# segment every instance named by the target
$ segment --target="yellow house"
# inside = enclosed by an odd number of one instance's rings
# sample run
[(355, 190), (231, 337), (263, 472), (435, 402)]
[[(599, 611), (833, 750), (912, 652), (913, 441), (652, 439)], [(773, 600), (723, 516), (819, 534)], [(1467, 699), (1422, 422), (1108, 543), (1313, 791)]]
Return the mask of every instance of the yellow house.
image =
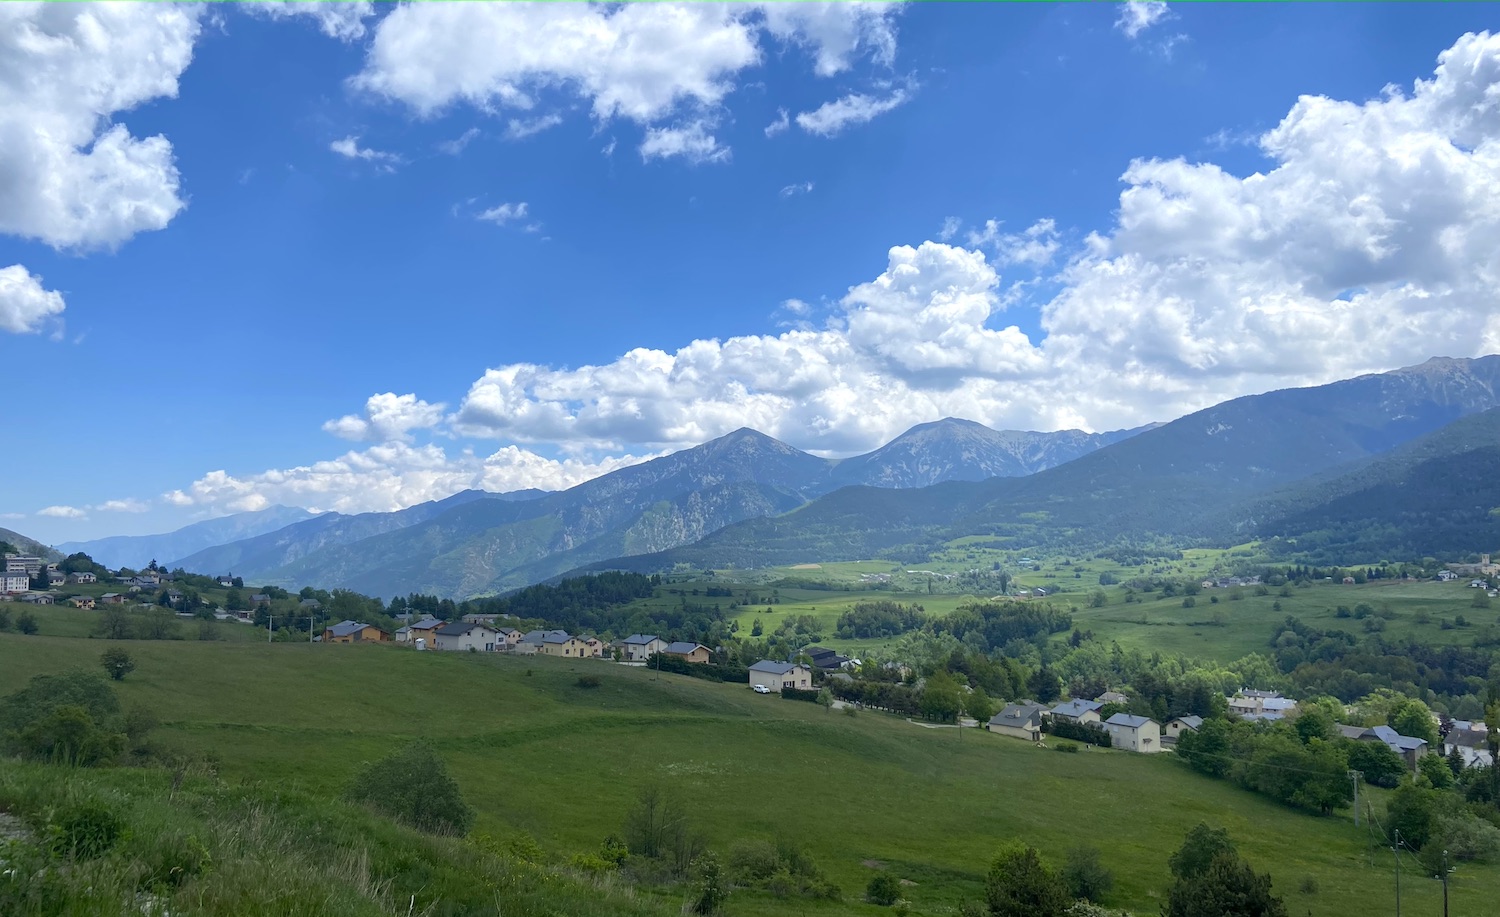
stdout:
[(88, 609), (92, 610), (96, 607), (94, 598), (87, 596), (75, 596), (68, 600), (70, 604), (77, 608)]
[(584, 641), (563, 631), (549, 631), (542, 635), (542, 639), (538, 648), (541, 653), (546, 655), (582, 658), (590, 655), (590, 648)]
[(372, 625), (347, 620), (324, 629), (322, 639), (324, 643), (340, 643), (347, 644), (359, 642), (390, 642), (391, 636), (387, 633)]
[(710, 659), (710, 652), (708, 648), (699, 644), (679, 641), (669, 644), (661, 652), (665, 655), (669, 655), (680, 658), (690, 663), (708, 663)]

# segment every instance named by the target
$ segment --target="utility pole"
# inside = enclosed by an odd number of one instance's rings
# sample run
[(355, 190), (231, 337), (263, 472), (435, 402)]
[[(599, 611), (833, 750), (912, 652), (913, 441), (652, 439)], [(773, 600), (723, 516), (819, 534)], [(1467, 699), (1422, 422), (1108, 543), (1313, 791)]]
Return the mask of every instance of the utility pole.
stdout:
[(1448, 917), (1449, 912), (1448, 883), (1449, 868), (1448, 863), (1448, 853), (1445, 849), (1442, 853), (1442, 873), (1443, 895), (1443, 913), (1444, 917)]
[(1360, 772), (1352, 769), (1349, 773), (1353, 783), (1353, 808), (1354, 824), (1356, 828), (1360, 825), (1359, 816), (1359, 793), (1358, 791)]
[(1392, 849), (1395, 862), (1396, 900), (1396, 908), (1395, 913), (1396, 917), (1400, 917), (1401, 909), (1400, 904), (1401, 900), (1400, 895), (1400, 869), (1399, 850), (1400, 844), (1399, 829), (1395, 829)]
[(272, 624), (273, 616), (269, 604), (267, 604), (268, 628), (268, 644), (272, 643)]

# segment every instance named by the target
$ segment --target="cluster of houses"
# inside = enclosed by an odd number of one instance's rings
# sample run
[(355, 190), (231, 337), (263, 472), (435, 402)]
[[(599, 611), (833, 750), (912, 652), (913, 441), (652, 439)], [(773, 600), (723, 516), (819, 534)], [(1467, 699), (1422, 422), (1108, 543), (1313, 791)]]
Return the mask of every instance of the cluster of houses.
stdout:
[(617, 658), (626, 663), (644, 663), (654, 654), (677, 657), (691, 663), (708, 663), (711, 651), (700, 644), (680, 641), (670, 642), (650, 634), (633, 634), (621, 640), (608, 642), (592, 635), (574, 636), (563, 630), (534, 630), (524, 633), (508, 626), (496, 626), (498, 615), (473, 614), (456, 621), (448, 622), (429, 615), (406, 624), (392, 635), (373, 625), (352, 621), (339, 622), (324, 629), (323, 641), (329, 643), (395, 642), (423, 650), (474, 652), (499, 652), (526, 655), (532, 654), (585, 659)]
[(31, 581), (41, 579), (45, 574), (48, 590), (70, 584), (92, 584), (97, 582), (97, 576), (91, 572), (63, 573), (57, 563), (50, 563), (40, 556), (7, 553), (0, 560), (0, 601), (16, 601), (30, 604), (45, 605), (55, 604), (56, 598), (49, 591), (33, 590)]
[[(1044, 719), (1101, 729), (1110, 736), (1112, 747), (1140, 753), (1155, 753), (1171, 749), (1183, 732), (1196, 732), (1204, 722), (1199, 716), (1178, 716), (1163, 725), (1148, 717), (1119, 712), (1103, 719), (1100, 712), (1109, 703), (1125, 703), (1126, 696), (1110, 691), (1095, 700), (1075, 699), (1050, 707), (1027, 700), (1008, 705), (988, 721), (987, 731), (1033, 742), (1042, 741)], [(1443, 720), (1440, 731), (1443, 736), (1441, 754), (1448, 755), (1456, 749), (1467, 766), (1488, 766), (1494, 762), (1488, 747), (1488, 730), (1484, 723), (1458, 720)], [(1297, 702), (1273, 691), (1243, 690), (1228, 700), (1230, 713), (1246, 721), (1277, 721), (1294, 712)], [(1356, 741), (1377, 741), (1386, 744), (1415, 773), (1420, 759), (1429, 752), (1427, 740), (1403, 735), (1388, 726), (1363, 727), (1338, 725), (1341, 736)]]
[(1237, 587), (1251, 587), (1261, 585), (1261, 578), (1257, 576), (1240, 577), (1236, 576), (1231, 576), (1203, 580), (1199, 585), (1204, 589), (1218, 588), (1225, 589)]

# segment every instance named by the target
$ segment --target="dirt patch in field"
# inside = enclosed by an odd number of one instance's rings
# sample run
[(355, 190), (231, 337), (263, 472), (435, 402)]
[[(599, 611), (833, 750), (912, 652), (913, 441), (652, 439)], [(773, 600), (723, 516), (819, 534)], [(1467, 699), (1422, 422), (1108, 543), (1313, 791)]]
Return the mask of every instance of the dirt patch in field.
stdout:
[(798, 570), (816, 570), (821, 569), (821, 564), (817, 563), (806, 563), (794, 565), (789, 569)]
[(884, 862), (873, 859), (867, 859), (862, 861), (862, 865), (871, 869), (883, 869), (887, 866)]

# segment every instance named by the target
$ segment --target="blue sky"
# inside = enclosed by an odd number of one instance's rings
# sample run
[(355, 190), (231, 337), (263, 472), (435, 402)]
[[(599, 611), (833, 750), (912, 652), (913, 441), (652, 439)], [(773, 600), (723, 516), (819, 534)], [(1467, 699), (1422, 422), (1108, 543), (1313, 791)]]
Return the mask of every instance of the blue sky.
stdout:
[(779, 4), (764, 6), (215, 4), (205, 7), (4, 4), (0, 16), (0, 108), (0, 232), (0, 349), (14, 395), (0, 496), (0, 524), (48, 542), (168, 529), (209, 516), (281, 503), (354, 512), (393, 509), (463, 489), (555, 488), (748, 425), (823, 455), (865, 452), (913, 424), (957, 414), (1000, 427), (1110, 429), (1174, 416), (1240, 394), (1500, 350), (1494, 295), (1500, 222), (1500, 38), (1484, 33), (1495, 4)]

